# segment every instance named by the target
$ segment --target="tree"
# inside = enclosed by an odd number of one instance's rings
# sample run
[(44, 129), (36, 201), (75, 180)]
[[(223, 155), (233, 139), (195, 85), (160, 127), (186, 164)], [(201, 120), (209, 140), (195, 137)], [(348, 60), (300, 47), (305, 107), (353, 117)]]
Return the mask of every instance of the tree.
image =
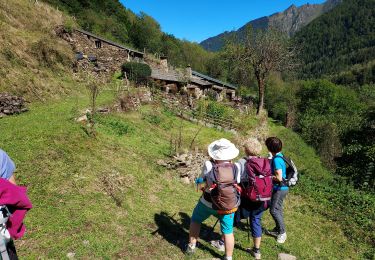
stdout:
[(246, 32), (244, 40), (235, 44), (236, 54), (235, 54), (238, 61), (239, 68), (242, 70), (242, 73), (253, 73), (257, 82), (259, 94), (259, 100), (257, 110), (258, 115), (264, 107), (264, 101), (266, 82), (271, 72), (276, 71), (281, 72), (293, 69), (296, 65), (295, 54), (296, 52), (294, 47), (292, 47), (290, 43), (284, 35), (279, 32), (272, 29), (253, 31), (250, 26)]

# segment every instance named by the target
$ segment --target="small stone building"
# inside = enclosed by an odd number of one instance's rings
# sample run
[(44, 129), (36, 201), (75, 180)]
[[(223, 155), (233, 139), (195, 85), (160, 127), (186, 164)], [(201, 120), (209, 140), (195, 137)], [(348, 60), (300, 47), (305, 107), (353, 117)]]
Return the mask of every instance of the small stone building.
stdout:
[(206, 97), (208, 91), (215, 91), (217, 94), (217, 101), (222, 101), (225, 97), (229, 100), (232, 100), (236, 97), (235, 92), (237, 88), (237, 87), (229, 83), (224, 82), (219, 80), (200, 73), (195, 71), (192, 71), (192, 78), (196, 78), (200, 80), (208, 83), (210, 85), (207, 85), (202, 88), (203, 92), (203, 93)]
[(190, 66), (187, 67), (185, 71), (179, 71), (169, 68), (167, 64), (167, 59), (164, 57), (160, 67), (152, 66), (152, 73), (151, 78), (160, 85), (163, 90), (169, 93), (176, 93), (181, 91), (181, 90), (190, 96), (196, 99), (207, 96), (211, 92), (215, 93), (217, 101), (221, 101), (225, 98), (232, 100), (235, 98), (235, 94), (236, 86), (229, 84), (192, 70)]
[(114, 73), (120, 69), (122, 64), (127, 61), (144, 62), (144, 53), (119, 44), (103, 38), (86, 31), (79, 29), (74, 29), (72, 33), (69, 36), (69, 42), (71, 42), (76, 53), (76, 58), (79, 64), (84, 62), (82, 61), (87, 61), (92, 62), (95, 66), (96, 70)]
[(218, 102), (226, 98), (232, 101), (235, 97), (236, 86), (208, 76), (192, 70), (190, 66), (185, 69), (179, 70), (169, 67), (167, 57), (161, 55), (157, 63), (148, 57), (144, 53), (106, 39), (86, 31), (79, 29), (75, 29), (70, 34), (62, 27), (57, 27), (56, 33), (71, 44), (76, 54), (77, 66), (84, 68), (92, 64), (94, 65), (94, 70), (98, 72), (104, 72), (110, 74), (120, 70), (123, 63), (133, 61), (147, 63), (152, 69), (151, 79), (160, 85), (163, 90), (169, 93), (183, 93), (193, 98), (198, 99), (206, 96), (210, 93), (214, 93)]

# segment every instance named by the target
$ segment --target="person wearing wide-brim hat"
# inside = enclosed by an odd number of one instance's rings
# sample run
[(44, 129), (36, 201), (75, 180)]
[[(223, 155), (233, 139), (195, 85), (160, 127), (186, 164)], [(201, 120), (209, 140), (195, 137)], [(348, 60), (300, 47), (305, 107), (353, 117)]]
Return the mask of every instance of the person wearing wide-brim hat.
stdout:
[[(222, 139), (212, 142), (208, 147), (208, 153), (211, 159), (210, 161), (206, 161), (203, 166), (202, 173), (197, 180), (197, 183), (204, 181), (206, 181), (205, 187), (203, 190), (203, 194), (199, 200), (194, 210), (192, 215), (189, 233), (189, 243), (186, 249), (186, 253), (190, 254), (194, 253), (199, 235), (201, 224), (204, 221), (212, 215), (218, 217), (220, 221), (221, 231), (224, 237), (225, 259), (231, 260), (234, 247), (233, 225), (234, 217), (234, 212), (219, 214), (218, 211), (213, 209), (212, 203), (210, 200), (210, 193), (214, 184), (208, 176), (215, 164), (219, 165), (232, 164), (231, 161), (239, 155), (239, 151), (233, 143), (226, 139)], [(236, 184), (240, 182), (239, 167), (237, 164), (233, 164), (233, 169)]]

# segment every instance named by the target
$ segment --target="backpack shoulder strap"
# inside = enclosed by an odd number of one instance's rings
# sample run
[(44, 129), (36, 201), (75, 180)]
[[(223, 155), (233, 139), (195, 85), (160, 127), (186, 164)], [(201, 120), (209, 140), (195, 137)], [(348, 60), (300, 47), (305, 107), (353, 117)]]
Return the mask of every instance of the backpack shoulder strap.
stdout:
[(234, 163), (233, 165), (232, 163), (233, 174), (234, 180), (234, 184), (238, 183), (237, 182), (239, 171), (236, 163)]
[(276, 158), (280, 158), (288, 165), (286, 166), (291, 166), (291, 162), (289, 158), (285, 156), (283, 156), (277, 155), (272, 158), (272, 163), (274, 166), (274, 159)]

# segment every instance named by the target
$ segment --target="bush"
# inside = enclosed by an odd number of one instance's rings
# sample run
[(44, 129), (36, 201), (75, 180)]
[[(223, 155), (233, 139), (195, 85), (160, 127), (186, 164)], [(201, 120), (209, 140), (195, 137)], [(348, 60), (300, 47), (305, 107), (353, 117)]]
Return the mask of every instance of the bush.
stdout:
[(156, 125), (160, 125), (162, 121), (162, 119), (159, 115), (153, 114), (147, 114), (143, 116), (143, 119), (152, 124)]
[(67, 16), (64, 21), (64, 26), (65, 30), (69, 33), (72, 33), (74, 28), (78, 26), (76, 24), (72, 17), (68, 16)]
[(108, 116), (99, 116), (99, 115), (95, 117), (95, 120), (100, 124), (110, 129), (110, 131), (117, 135), (118, 136), (122, 136), (126, 134), (132, 133), (134, 131), (134, 127), (130, 124), (129, 123), (119, 119)]
[(127, 62), (122, 65), (122, 76), (125, 77), (125, 73), (129, 80), (134, 82), (137, 84), (146, 84), (148, 80), (151, 75), (151, 69), (149, 65), (143, 63), (131, 62)]
[(235, 114), (233, 109), (219, 102), (213, 101), (201, 100), (198, 102), (198, 106), (197, 110), (201, 113), (204, 113), (213, 118), (220, 119), (233, 119), (234, 115)]

